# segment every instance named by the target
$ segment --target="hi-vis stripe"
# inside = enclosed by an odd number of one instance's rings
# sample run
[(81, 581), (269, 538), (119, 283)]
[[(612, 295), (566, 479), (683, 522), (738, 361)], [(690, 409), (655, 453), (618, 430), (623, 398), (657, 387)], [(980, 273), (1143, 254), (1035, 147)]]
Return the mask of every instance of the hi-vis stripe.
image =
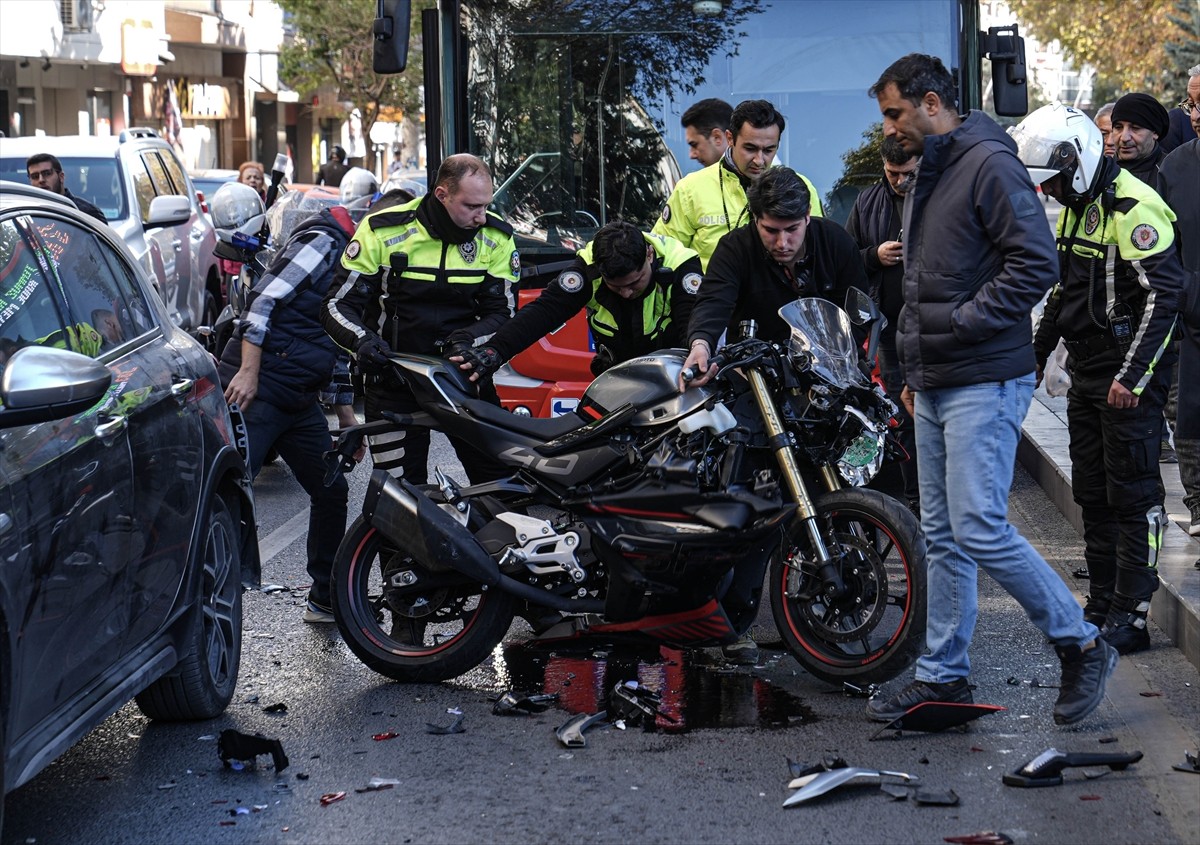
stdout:
[(357, 271), (351, 271), (347, 279), (339, 289), (334, 297), (329, 298), (324, 306), (339, 326), (352, 333), (355, 337), (360, 339), (367, 334), (366, 330), (358, 324), (345, 318), (337, 307), (337, 303), (353, 289), (361, 274)]
[[(1140, 260), (1135, 259), (1129, 262), (1135, 272), (1139, 285), (1149, 292), (1136, 333), (1121, 368), (1114, 377), (1115, 382), (1121, 380), (1128, 372), (1130, 364), (1142, 343), (1146, 331), (1153, 315), (1156, 295), (1150, 284)], [(1174, 323), (1160, 346), (1156, 351), (1142, 378), (1137, 383), (1131, 391), (1139, 397), (1153, 375), (1156, 366), (1170, 344), (1174, 333)]]

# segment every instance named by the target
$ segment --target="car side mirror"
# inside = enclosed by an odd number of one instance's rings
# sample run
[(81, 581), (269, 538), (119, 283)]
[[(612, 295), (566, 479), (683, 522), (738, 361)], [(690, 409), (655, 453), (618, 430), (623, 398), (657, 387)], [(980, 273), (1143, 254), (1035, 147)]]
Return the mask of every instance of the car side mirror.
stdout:
[(63, 418), (87, 410), (99, 401), (110, 387), (113, 376), (108, 367), (90, 357), (64, 349), (35, 346), (18, 349), (7, 361), (0, 376), (0, 428), (34, 424)]
[(151, 201), (147, 220), (143, 224), (146, 229), (158, 228), (183, 224), (190, 220), (192, 212), (192, 202), (187, 196), (170, 195), (154, 197)]

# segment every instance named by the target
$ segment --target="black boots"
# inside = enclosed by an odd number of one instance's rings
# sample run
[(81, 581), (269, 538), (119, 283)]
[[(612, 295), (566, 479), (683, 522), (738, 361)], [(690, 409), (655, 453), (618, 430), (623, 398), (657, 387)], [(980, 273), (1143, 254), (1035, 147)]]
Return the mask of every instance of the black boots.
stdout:
[(1150, 637), (1147, 628), (1147, 615), (1150, 609), (1150, 601), (1133, 599), (1117, 595), (1113, 599), (1101, 631), (1101, 637), (1120, 654), (1124, 655), (1147, 650), (1150, 645)]

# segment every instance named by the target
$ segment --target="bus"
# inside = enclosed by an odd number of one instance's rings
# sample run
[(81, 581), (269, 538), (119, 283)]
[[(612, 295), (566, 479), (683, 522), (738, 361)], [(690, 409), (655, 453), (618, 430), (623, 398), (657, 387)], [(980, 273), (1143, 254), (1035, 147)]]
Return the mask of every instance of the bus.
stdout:
[[(525, 299), (555, 275), (568, 257), (610, 220), (623, 219), (649, 230), (681, 173), (700, 167), (689, 159), (680, 117), (691, 103), (714, 96), (734, 104), (753, 97), (770, 100), (787, 120), (777, 159), (808, 177), (819, 190), (826, 216), (844, 224), (858, 192), (882, 177), (877, 150), (881, 115), (866, 90), (893, 60), (913, 51), (937, 55), (957, 74), (961, 110), (981, 108), (985, 57), (989, 57), (996, 114), (1025, 114), (1023, 45), (1013, 25), (980, 31), (979, 0), (463, 0), (447, 0), (422, 13), (427, 152), (430, 180), (446, 154), (469, 151), (489, 163), (497, 185), (492, 210), (513, 224), (524, 267), (522, 283)], [(570, 349), (580, 343), (578, 325), (560, 347), (551, 338), (541, 344), (543, 362), (561, 382), (564, 367), (588, 382), (587, 349)], [(407, 0), (380, 0), (381, 13), (406, 14)], [(539, 381), (544, 374), (520, 369), (520, 355), (513, 368)], [(546, 402), (538, 409), (506, 402), (537, 414), (549, 413)]]

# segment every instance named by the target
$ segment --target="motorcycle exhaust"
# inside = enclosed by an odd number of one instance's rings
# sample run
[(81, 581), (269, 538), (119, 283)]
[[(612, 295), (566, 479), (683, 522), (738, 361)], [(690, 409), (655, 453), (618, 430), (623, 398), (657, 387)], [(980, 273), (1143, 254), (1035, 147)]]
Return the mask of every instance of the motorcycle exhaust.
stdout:
[(603, 611), (603, 601), (568, 599), (530, 586), (503, 574), (495, 560), (458, 521), (403, 479), (396, 479), (384, 470), (374, 470), (364, 501), (363, 511), (368, 521), (403, 552), (412, 556), (431, 568), (452, 569), (481, 584), (497, 588), (540, 606), (571, 613), (598, 613)]

